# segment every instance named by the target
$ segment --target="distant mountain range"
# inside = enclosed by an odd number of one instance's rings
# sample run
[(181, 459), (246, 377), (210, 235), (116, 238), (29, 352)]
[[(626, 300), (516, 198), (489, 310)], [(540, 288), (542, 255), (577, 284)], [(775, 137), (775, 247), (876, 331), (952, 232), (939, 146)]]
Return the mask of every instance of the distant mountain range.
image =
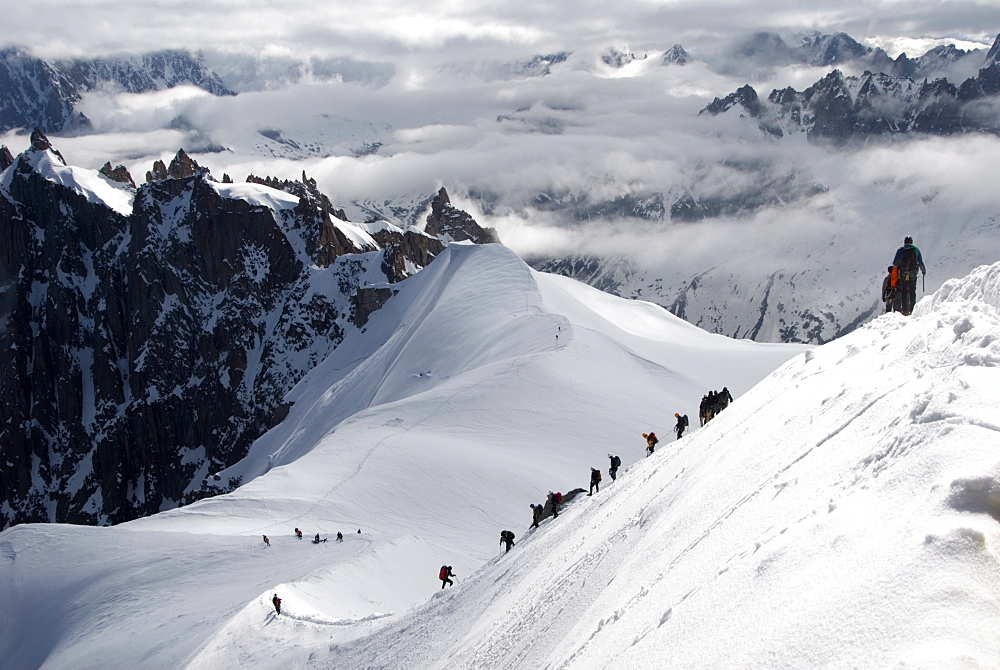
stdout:
[(216, 74), (208, 71), (198, 55), (183, 50), (163, 50), (145, 54), (89, 59), (62, 60), (49, 63), (18, 47), (0, 49), (0, 132), (39, 127), (50, 133), (85, 132), (90, 128), (90, 121), (76, 108), (83, 94), (105, 85), (115, 86), (131, 93), (145, 93), (185, 85), (197, 86), (214, 95), (235, 95)]
[(983, 55), (977, 52), (973, 54), (942, 46), (918, 59), (910, 60), (903, 53), (893, 62), (882, 52), (859, 52), (848, 47), (847, 35), (837, 42), (828, 41), (823, 49), (811, 52), (824, 64), (840, 62), (844, 53), (867, 57), (872, 68), (860, 76), (846, 76), (837, 69), (801, 92), (789, 87), (772, 91), (763, 101), (754, 88), (747, 84), (724, 98), (717, 98), (701, 111), (716, 116), (735, 108), (755, 120), (763, 131), (776, 137), (802, 132), (812, 141), (826, 141), (841, 145), (878, 136), (914, 133), (938, 135), (982, 132), (1000, 134), (1000, 117), (996, 112), (996, 97), (1000, 92), (1000, 39), (999, 35), (985, 57), (976, 75), (956, 84), (945, 78), (918, 80), (921, 75), (941, 68), (943, 64)]

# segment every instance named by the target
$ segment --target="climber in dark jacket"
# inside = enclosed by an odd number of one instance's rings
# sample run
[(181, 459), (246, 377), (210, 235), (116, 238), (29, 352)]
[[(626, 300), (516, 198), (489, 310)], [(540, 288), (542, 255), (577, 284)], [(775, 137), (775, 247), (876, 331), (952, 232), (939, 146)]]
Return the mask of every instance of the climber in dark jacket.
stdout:
[(599, 487), (601, 479), (601, 474), (600, 470), (592, 467), (591, 469), (590, 490), (588, 495), (592, 495), (596, 487), (596, 491), (599, 492)]
[(910, 316), (916, 300), (916, 283), (918, 271), (926, 276), (926, 270), (920, 250), (914, 245), (912, 237), (906, 236), (903, 246), (898, 249), (894, 257), (892, 265), (895, 269), (895, 288), (900, 297), (900, 312), (905, 316)]

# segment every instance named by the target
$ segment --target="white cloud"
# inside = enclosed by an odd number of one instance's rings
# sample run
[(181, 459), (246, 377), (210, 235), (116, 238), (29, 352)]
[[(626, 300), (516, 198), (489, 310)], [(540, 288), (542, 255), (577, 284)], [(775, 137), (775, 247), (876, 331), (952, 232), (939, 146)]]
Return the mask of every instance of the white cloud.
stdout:
[[(417, 205), (443, 184), (485, 224), (496, 226), (507, 243), (522, 253), (617, 252), (657, 258), (684, 247), (683, 265), (692, 267), (720, 256), (739, 256), (741, 235), (772, 242), (761, 265), (781, 255), (791, 240), (817, 234), (844, 234), (877, 217), (893, 230), (877, 241), (893, 245), (898, 226), (930, 227), (946, 203), (970, 216), (974, 208), (998, 207), (987, 178), (1000, 152), (995, 138), (954, 138), (833, 153), (807, 144), (802, 137), (765, 140), (752, 123), (733, 115), (716, 118), (697, 115), (707, 103), (749, 81), (763, 98), (775, 87), (806, 88), (828, 69), (785, 65), (729, 76), (721, 65), (734, 41), (754, 30), (845, 32), (892, 52), (952, 43), (964, 48), (989, 45), (1000, 26), (1000, 7), (975, 2), (883, 1), (803, 4), (790, 0), (761, 3), (626, 0), (610, 12), (605, 3), (472, 2), (384, 3), (363, 9), (302, 2), (154, 2), (110, 8), (106, 3), (44, 0), (10, 6), (0, 31), (0, 41), (32, 44), (40, 55), (63, 56), (182, 47), (203, 50), (210, 65), (242, 94), (219, 99), (186, 87), (143, 97), (104, 91), (89, 96), (82, 107), (101, 134), (56, 140), (69, 161), (96, 168), (106, 160), (125, 163), (136, 176), (182, 147), (191, 152), (221, 146), (230, 150), (197, 155), (198, 162), (242, 180), (250, 172), (296, 179), (305, 168), (340, 207), (395, 198)], [(790, 174), (801, 187), (827, 191), (797, 200), (775, 191), (784, 206), (733, 219), (722, 216), (693, 224), (646, 221), (598, 207), (604, 202), (659, 194), (666, 209), (687, 192), (706, 199), (745, 189), (765, 192)], [(306, 160), (275, 159), (261, 153), (269, 142), (260, 132), (324, 150), (299, 152)], [(528, 77), (515, 64), (558, 51), (571, 54), (545, 77)], [(599, 61), (609, 46), (648, 58), (615, 71)], [(685, 67), (660, 65), (662, 52), (679, 42), (694, 58)], [(539, 202), (556, 197), (575, 206), (552, 212)], [(376, 155), (353, 155), (378, 144)], [(24, 140), (8, 139), (15, 153)]]

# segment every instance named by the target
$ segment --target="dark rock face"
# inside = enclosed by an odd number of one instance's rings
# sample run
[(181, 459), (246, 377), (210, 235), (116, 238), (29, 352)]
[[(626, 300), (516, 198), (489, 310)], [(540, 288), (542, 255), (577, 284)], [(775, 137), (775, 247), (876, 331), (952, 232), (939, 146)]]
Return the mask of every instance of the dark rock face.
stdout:
[(127, 56), (89, 60), (77, 60), (48, 63), (19, 48), (13, 47), (0, 50), (0, 132), (22, 128), (41, 127), (50, 132), (75, 132), (90, 129), (90, 121), (75, 109), (83, 94), (105, 83), (114, 83), (129, 92), (140, 93), (164, 89), (183, 84), (195, 85), (215, 95), (234, 95), (215, 75), (207, 70), (199, 57), (187, 51), (168, 50), (137, 56)]
[(62, 164), (39, 131), (32, 148), (15, 158), (0, 184), (0, 437), (6, 466), (0, 470), (0, 526), (32, 521), (101, 524), (125, 521), (226, 490), (238, 482), (215, 482), (211, 475), (241, 459), (252, 442), (286, 415), (285, 393), (392, 294), (391, 289), (365, 290), (361, 278), (381, 269), (388, 285), (427, 263), (443, 248), (439, 239), (413, 234), (423, 245), (399, 233), (400, 244), (358, 249), (337, 227), (332, 206), (310, 180), (286, 183), (283, 191), (298, 192), (299, 204), (274, 208), (260, 204), (272, 190), (258, 185), (261, 199), (241, 200), (182, 152), (151, 181), (135, 190), (132, 213), (124, 213), (46, 179), (38, 166)]
[(425, 232), (429, 235), (452, 241), (471, 241), (477, 244), (499, 243), (499, 238), (495, 230), (491, 228), (483, 228), (467, 213), (452, 206), (446, 190), (443, 186), (431, 203), (432, 212), (427, 216)]
[(6, 146), (7, 145), (0, 145), (0, 172), (1, 172), (11, 165), (12, 165), (14, 161), (14, 157)]
[(21, 128), (43, 127), (50, 130), (71, 132), (75, 130), (89, 128), (90, 123), (84, 115), (75, 111), (75, 105), (80, 101), (80, 91), (74, 82), (45, 62), (18, 48), (0, 49), (0, 132)]
[(114, 82), (130, 93), (143, 93), (171, 88), (181, 85), (194, 85), (216, 96), (230, 96), (236, 94), (223, 84), (218, 75), (208, 70), (198, 55), (183, 50), (163, 50), (139, 55), (99, 58), (88, 60), (57, 61), (54, 67), (87, 90), (91, 90), (105, 82)]
[[(701, 112), (715, 116), (738, 106), (741, 113), (753, 118), (762, 130), (777, 138), (790, 133), (805, 132), (810, 140), (841, 145), (874, 137), (913, 132), (946, 135), (975, 132), (1000, 134), (1000, 118), (986, 110), (980, 99), (1000, 94), (1000, 65), (995, 54), (1000, 53), (1000, 35), (978, 76), (965, 81), (958, 87), (943, 78), (919, 83), (906, 76), (867, 71), (860, 77), (846, 77), (837, 69), (800, 93), (791, 87), (772, 91), (766, 102), (759, 99), (755, 90), (748, 85), (721, 99), (717, 98)], [(934, 55), (939, 59), (948, 59), (953, 51), (946, 49)]]

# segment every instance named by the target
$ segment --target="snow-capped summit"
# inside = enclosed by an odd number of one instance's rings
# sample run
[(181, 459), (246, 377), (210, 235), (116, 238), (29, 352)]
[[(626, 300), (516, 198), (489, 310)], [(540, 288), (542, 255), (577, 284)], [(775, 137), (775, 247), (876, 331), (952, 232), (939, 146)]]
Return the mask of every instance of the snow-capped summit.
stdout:
[(676, 44), (666, 51), (663, 56), (662, 59), (663, 64), (670, 64), (685, 65), (691, 59), (688, 53), (681, 44)]

